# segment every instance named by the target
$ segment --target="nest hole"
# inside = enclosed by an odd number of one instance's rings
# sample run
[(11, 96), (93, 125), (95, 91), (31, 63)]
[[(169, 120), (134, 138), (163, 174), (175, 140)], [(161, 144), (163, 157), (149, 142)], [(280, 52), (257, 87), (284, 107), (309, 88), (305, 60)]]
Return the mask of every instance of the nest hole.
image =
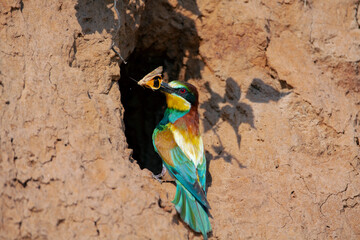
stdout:
[[(198, 54), (200, 37), (198, 36), (194, 19), (184, 15), (175, 8), (165, 1), (149, 1), (145, 6), (140, 22), (135, 49), (127, 59), (127, 63), (120, 66), (121, 77), (119, 83), (122, 104), (125, 110), (124, 116), (125, 132), (129, 148), (133, 149), (133, 157), (142, 169), (147, 168), (155, 174), (160, 173), (162, 168), (162, 161), (158, 154), (155, 152), (152, 141), (152, 134), (156, 126), (162, 118), (166, 107), (166, 103), (165, 96), (159, 91), (153, 91), (139, 86), (132, 78), (138, 81), (150, 72), (159, 66), (163, 66), (165, 75), (164, 77), (165, 81), (172, 80), (187, 80), (190, 78), (197, 79), (201, 78), (200, 70), (203, 64)], [(191, 11), (195, 15), (201, 15), (195, 2), (181, 7)]]
[(159, 66), (166, 66), (166, 56), (160, 53), (155, 54), (150, 52), (139, 51), (135, 49), (128, 59), (127, 64), (122, 64), (120, 68), (121, 70), (121, 77), (119, 83), (121, 94), (121, 101), (125, 110), (124, 115), (125, 133), (129, 147), (133, 150), (133, 157), (142, 169), (147, 168), (155, 174), (160, 173), (162, 168), (162, 161), (160, 157), (154, 150), (152, 139), (152, 135), (155, 128), (162, 118), (166, 107), (166, 100), (164, 94), (159, 91), (155, 91), (139, 86), (135, 80), (139, 81), (144, 76)]

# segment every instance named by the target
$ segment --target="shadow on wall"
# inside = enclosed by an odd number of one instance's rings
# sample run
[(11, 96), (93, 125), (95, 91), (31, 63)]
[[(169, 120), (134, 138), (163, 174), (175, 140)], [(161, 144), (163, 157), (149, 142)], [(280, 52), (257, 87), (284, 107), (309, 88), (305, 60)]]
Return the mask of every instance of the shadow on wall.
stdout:
[(115, 17), (112, 10), (107, 5), (113, 1), (108, 0), (106, 1), (82, 0), (78, 0), (78, 4), (75, 7), (76, 11), (76, 16), (81, 27), (83, 35), (89, 34), (96, 33), (94, 32), (102, 33), (103, 29), (109, 32), (113, 29), (116, 22)]
[(163, 61), (164, 71), (168, 74), (167, 78), (170, 80), (176, 80), (201, 79), (201, 71), (203, 64), (199, 56), (199, 47), (200, 39), (198, 35), (194, 21), (190, 18), (182, 14), (179, 9), (184, 8), (194, 14), (194, 17), (202, 17), (195, 0), (178, 1), (176, 7), (167, 0), (159, 0), (157, 1), (146, 1), (145, 10), (142, 16), (141, 23), (139, 28), (138, 41), (134, 54), (145, 51), (149, 54), (143, 57), (159, 56), (160, 55), (164, 57)]
[[(205, 152), (209, 167), (211, 161), (222, 158), (227, 162), (232, 163), (234, 159), (240, 168), (247, 168), (240, 161), (225, 149), (220, 137), (217, 132), (218, 124), (220, 119), (229, 123), (232, 127), (237, 137), (237, 144), (240, 149), (241, 136), (238, 132), (240, 125), (244, 123), (249, 124), (252, 128), (256, 129), (254, 122), (254, 116), (252, 107), (249, 105), (240, 101), (241, 95), (241, 87), (235, 82), (233, 78), (228, 78), (226, 81), (226, 87), (224, 96), (221, 96), (212, 90), (209, 82), (205, 83), (205, 87), (210, 94), (210, 99), (199, 106), (204, 109), (205, 109), (203, 123), (205, 132), (210, 131), (211, 130), (217, 138), (220, 146), (212, 146), (213, 150), (218, 154), (214, 157), (210, 152)], [(254, 78), (246, 93), (246, 98), (255, 103), (267, 103), (271, 101), (277, 102), (283, 97), (289, 94), (291, 92), (282, 93), (264, 82), (260, 79)], [(209, 178), (209, 182), (211, 185), (211, 181)]]
[[(114, 0), (105, 0), (101, 1), (91, 0), (79, 0), (75, 7), (76, 11), (76, 16), (82, 30), (82, 34), (92, 34), (96, 32), (101, 33), (105, 30), (107, 32), (111, 33), (116, 34), (116, 30), (118, 22), (117, 18), (113, 11), (114, 4)], [(126, 13), (125, 9), (136, 10), (139, 5), (138, 0), (132, 3), (128, 0), (118, 0), (117, 7), (119, 11), (121, 23), (125, 21), (125, 27), (123, 24), (120, 29), (126, 31), (129, 27), (133, 27), (135, 24), (134, 18), (130, 16)], [(126, 6), (124, 10), (122, 6)], [(119, 37), (118, 35), (113, 37)], [(123, 9), (123, 11), (120, 10)]]

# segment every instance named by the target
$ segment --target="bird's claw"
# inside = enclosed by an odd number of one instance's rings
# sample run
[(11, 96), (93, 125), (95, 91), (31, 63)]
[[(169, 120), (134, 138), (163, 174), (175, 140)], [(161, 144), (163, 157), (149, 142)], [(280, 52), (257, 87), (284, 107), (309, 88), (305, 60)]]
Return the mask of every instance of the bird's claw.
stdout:
[(156, 175), (154, 174), (152, 174), (152, 177), (161, 183), (164, 181), (160, 179), (166, 174), (166, 168), (163, 166), (161, 173)]

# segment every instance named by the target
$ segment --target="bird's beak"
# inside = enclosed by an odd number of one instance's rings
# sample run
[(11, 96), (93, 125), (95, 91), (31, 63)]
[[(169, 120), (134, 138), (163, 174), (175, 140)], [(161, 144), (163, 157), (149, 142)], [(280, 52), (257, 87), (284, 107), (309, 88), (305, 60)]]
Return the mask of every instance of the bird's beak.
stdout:
[(162, 91), (170, 94), (175, 92), (175, 91), (172, 87), (171, 88), (167, 82), (166, 84), (163, 80), (161, 83), (160, 90)]

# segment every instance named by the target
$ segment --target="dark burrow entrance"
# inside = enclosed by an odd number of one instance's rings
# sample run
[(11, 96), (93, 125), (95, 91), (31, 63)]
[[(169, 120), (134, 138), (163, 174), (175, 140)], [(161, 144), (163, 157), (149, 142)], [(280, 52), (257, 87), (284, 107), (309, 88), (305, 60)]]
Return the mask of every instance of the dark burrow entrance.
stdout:
[(165, 96), (159, 91), (154, 91), (140, 86), (134, 81), (131, 78), (139, 80), (147, 74), (159, 66), (164, 66), (164, 56), (150, 56), (143, 52), (139, 52), (135, 50), (133, 54), (129, 57), (127, 65), (123, 64), (121, 66), (121, 78), (119, 82), (122, 104), (125, 109), (124, 117), (125, 129), (125, 133), (129, 147), (129, 148), (133, 149), (133, 158), (135, 159), (142, 169), (146, 168), (156, 174), (160, 173), (162, 168), (162, 160), (154, 150), (152, 139), (152, 135), (153, 131), (163, 116), (166, 106)]
[(136, 47), (127, 60), (127, 64), (120, 65), (121, 73), (121, 77), (119, 81), (119, 85), (121, 93), (121, 102), (125, 109), (124, 117), (125, 129), (125, 133), (129, 147), (133, 150), (133, 157), (142, 169), (146, 168), (156, 174), (160, 173), (162, 168), (162, 160), (154, 150), (152, 142), (152, 135), (153, 131), (162, 118), (166, 107), (165, 96), (159, 91), (153, 91), (139, 86), (131, 78), (139, 80), (147, 74), (159, 66), (164, 66), (165, 80), (187, 80), (190, 78), (200, 78), (201, 61), (198, 54), (200, 38), (197, 33), (194, 21), (190, 18), (181, 14), (177, 8), (190, 10), (195, 15), (200, 15), (196, 3), (192, 1), (175, 8), (165, 0), (163, 1), (147, 1), (144, 11), (142, 15), (137, 37), (137, 42)]

